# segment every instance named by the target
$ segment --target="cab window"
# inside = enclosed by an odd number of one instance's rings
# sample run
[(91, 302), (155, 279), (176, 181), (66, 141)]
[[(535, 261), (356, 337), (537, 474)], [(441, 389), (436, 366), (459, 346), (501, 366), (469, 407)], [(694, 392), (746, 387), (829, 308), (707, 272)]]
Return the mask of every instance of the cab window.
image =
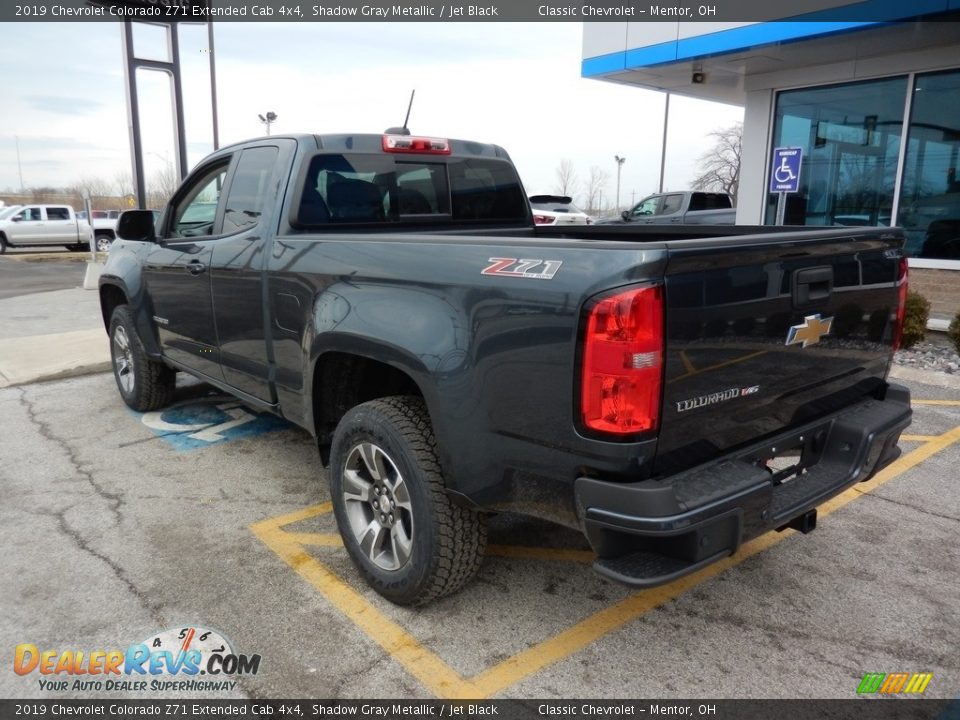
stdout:
[(659, 197), (655, 196), (646, 199), (633, 208), (632, 215), (635, 216), (647, 216), (656, 214), (659, 204)]
[(192, 183), (183, 191), (175, 205), (167, 237), (172, 238), (187, 238), (211, 236), (214, 232), (217, 210), (229, 161), (224, 161), (210, 168), (194, 179)]

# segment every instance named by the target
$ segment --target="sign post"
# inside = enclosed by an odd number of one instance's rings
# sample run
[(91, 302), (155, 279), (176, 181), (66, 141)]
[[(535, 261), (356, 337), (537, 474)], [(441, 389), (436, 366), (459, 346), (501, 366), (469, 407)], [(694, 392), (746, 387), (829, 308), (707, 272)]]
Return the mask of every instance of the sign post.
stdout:
[(775, 225), (781, 226), (784, 224), (786, 207), (786, 194), (799, 192), (799, 183), (802, 161), (802, 147), (782, 147), (773, 149), (772, 162), (770, 173), (770, 192), (778, 194), (778, 199)]

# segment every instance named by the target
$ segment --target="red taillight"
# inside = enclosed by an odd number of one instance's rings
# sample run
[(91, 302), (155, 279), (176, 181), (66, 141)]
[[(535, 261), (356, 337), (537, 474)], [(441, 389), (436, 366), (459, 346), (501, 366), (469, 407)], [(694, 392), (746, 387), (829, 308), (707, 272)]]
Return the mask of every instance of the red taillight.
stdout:
[(402, 153), (438, 154), (447, 155), (451, 154), (451, 149), (449, 141), (445, 139), (424, 137), (418, 137), (399, 135), (383, 135), (382, 140), (382, 147), (385, 152)]
[(555, 223), (557, 219), (555, 216), (551, 216), (534, 214), (533, 217), (534, 223), (537, 225), (542, 225), (551, 224)]
[(584, 425), (589, 429), (606, 433), (625, 435), (656, 429), (659, 420), (663, 362), (663, 287), (658, 285), (629, 290), (601, 299), (590, 308), (584, 339), (581, 397), (581, 414)]
[(898, 304), (895, 324), (893, 336), (893, 350), (896, 351), (900, 348), (902, 340), (908, 289), (908, 262), (907, 258), (901, 258), (899, 263), (898, 282)]

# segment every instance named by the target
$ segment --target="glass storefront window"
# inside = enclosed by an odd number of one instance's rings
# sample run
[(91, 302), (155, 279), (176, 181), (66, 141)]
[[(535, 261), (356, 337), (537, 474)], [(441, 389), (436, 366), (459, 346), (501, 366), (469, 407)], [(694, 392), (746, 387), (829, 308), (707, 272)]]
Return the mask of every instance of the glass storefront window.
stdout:
[[(906, 76), (879, 80), (785, 91), (777, 95), (773, 147), (796, 146), (804, 148), (799, 192), (788, 195), (785, 218), (786, 225), (890, 225), (907, 84)], [(777, 194), (769, 194), (766, 216), (767, 225), (775, 222)]]
[(927, 258), (960, 260), (960, 150), (960, 71), (916, 75), (911, 112), (907, 148), (897, 222), (903, 227), (907, 238), (907, 252), (912, 256)]

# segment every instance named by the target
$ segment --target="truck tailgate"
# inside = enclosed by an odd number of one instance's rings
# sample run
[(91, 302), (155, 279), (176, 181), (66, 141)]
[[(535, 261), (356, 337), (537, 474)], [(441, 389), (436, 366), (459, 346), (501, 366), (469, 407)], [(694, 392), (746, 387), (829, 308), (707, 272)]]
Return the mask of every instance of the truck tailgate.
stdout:
[(707, 461), (722, 453), (837, 410), (883, 388), (891, 357), (900, 286), (902, 234), (887, 230), (853, 231), (833, 229), (824, 231), (751, 236), (737, 239), (668, 242), (669, 257), (665, 277), (666, 299), (666, 354), (662, 413), (656, 464), (656, 474), (672, 474)]

